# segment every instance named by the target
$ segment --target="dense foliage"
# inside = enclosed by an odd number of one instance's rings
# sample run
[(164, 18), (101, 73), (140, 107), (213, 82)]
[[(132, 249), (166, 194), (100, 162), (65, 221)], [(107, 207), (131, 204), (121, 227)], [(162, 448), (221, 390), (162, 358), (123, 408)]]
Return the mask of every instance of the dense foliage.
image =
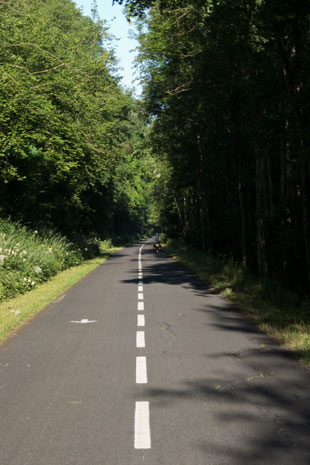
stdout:
[(310, 89), (308, 76), (310, 69), (310, 13), (308, 0), (196, 0), (118, 1), (127, 5), (129, 13), (140, 17), (139, 30), (140, 51), (139, 64), (143, 75), (147, 108), (154, 118), (153, 149), (161, 163), (154, 193), (157, 199), (158, 217), (170, 235), (182, 235), (194, 245), (219, 255), (231, 256), (256, 270), (262, 278), (276, 277), (302, 293), (310, 286), (310, 200), (309, 115)]
[(82, 249), (76, 246), (61, 235), (51, 231), (29, 230), (25, 227), (7, 220), (0, 219), (0, 302), (18, 294), (22, 294), (27, 291), (46, 281), (60, 271), (72, 266), (80, 264), (85, 256), (89, 256), (88, 248), (90, 244)]
[(138, 146), (144, 151), (143, 140), (146, 134), (136, 131), (136, 119), (144, 117), (137, 102), (127, 93), (122, 90), (117, 77), (117, 68), (109, 35), (105, 25), (94, 16), (93, 20), (82, 15), (71, 0), (2, 0), (0, 6), (0, 216), (12, 218), (36, 227), (41, 224), (50, 225), (74, 239), (82, 234), (97, 233), (104, 237), (122, 233), (129, 235), (143, 233), (148, 207), (146, 183), (150, 166), (147, 161), (137, 169)]

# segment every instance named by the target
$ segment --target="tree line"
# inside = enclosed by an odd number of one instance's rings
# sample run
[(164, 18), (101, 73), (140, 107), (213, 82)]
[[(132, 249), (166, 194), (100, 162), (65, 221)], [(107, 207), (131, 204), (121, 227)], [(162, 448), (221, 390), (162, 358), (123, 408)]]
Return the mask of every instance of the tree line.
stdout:
[(121, 87), (113, 46), (106, 24), (99, 20), (94, 6), (92, 18), (83, 16), (71, 0), (1, 0), (0, 6), (0, 217), (9, 217), (36, 228), (40, 224), (51, 226), (70, 237), (91, 232), (106, 238), (112, 235), (128, 236), (143, 233), (149, 208), (148, 196), (150, 173), (152, 162), (146, 146), (146, 130), (144, 112), (140, 103)]
[(308, 78), (310, 67), (310, 9), (308, 0), (138, 0), (122, 2), (126, 4), (128, 14), (138, 18), (140, 49), (138, 63), (143, 76), (146, 106), (153, 117), (152, 144), (158, 159), (159, 176), (153, 189), (157, 204), (157, 215), (169, 235), (181, 235), (192, 244), (217, 255), (231, 257), (256, 270), (261, 278), (276, 278), (302, 293), (309, 289), (310, 279), (310, 181), (309, 122), (310, 82)]
[(106, 24), (99, 20), (94, 7), (92, 19), (82, 15), (72, 0), (0, 0), (0, 216), (13, 218), (29, 225), (48, 224), (71, 237), (92, 232), (102, 236), (143, 234), (149, 221), (159, 225), (170, 236), (181, 236), (193, 245), (218, 256), (230, 257), (257, 271), (261, 278), (276, 278), (303, 294), (310, 289), (310, 193), (309, 120), (310, 16), (308, 0), (114, 0), (124, 6), (129, 17), (136, 18), (139, 44), (138, 66), (144, 87), (143, 100), (137, 100), (120, 86), (113, 46)]

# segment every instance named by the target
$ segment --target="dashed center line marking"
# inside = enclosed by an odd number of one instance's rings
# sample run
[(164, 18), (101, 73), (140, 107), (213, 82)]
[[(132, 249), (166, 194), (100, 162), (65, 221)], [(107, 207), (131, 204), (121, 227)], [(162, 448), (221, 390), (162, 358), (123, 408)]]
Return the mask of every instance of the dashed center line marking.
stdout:
[(137, 331), (136, 334), (136, 347), (139, 348), (145, 348), (145, 335), (144, 331)]
[(147, 384), (147, 370), (146, 357), (144, 356), (138, 356), (140, 357), (136, 357), (136, 383), (139, 384)]
[(144, 303), (143, 301), (139, 301), (138, 303), (137, 310), (140, 311), (144, 311)]
[(145, 319), (144, 315), (137, 315), (137, 326), (140, 327), (144, 327), (145, 325)]
[(149, 402), (144, 401), (136, 402), (135, 409), (135, 439), (134, 444), (136, 449), (151, 449), (151, 439), (149, 413)]
[(138, 293), (138, 300), (144, 300), (143, 293)]
[(143, 285), (139, 285), (138, 288), (138, 292), (143, 292)]

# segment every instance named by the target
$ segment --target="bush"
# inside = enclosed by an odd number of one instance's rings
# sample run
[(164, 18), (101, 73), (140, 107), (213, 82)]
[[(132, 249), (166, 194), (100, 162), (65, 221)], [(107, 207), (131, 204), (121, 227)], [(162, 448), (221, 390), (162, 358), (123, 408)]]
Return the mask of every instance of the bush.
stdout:
[[(28, 229), (18, 223), (14, 223), (9, 220), (0, 219), (0, 301), (4, 300), (27, 291), (50, 278), (58, 272), (72, 266), (80, 264), (83, 261), (86, 250), (83, 254), (81, 249), (61, 235), (50, 230), (35, 231)], [(95, 246), (90, 245), (91, 254)], [(83, 248), (89, 250), (86, 244)]]

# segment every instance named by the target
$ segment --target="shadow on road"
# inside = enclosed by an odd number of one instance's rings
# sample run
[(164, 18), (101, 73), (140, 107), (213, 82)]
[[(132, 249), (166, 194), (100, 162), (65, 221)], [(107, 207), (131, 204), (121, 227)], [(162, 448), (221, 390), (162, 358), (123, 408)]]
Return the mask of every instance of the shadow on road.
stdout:
[[(232, 352), (225, 351), (205, 354), (212, 362), (213, 371), (201, 380), (185, 379), (173, 388), (157, 387), (143, 389), (143, 396), (152, 403), (152, 408), (167, 409), (166, 416), (179, 403), (179, 410), (186, 412), (200, 404), (200, 410), (205, 416), (205, 421), (196, 445), (206, 456), (206, 464), (252, 465), (310, 465), (310, 371), (299, 366), (294, 355), (283, 349), (255, 327), (254, 322), (241, 314), (235, 306), (229, 304), (214, 294), (206, 284), (177, 263), (163, 255), (150, 260), (143, 268), (143, 284), (161, 283), (189, 288), (201, 297), (213, 297), (203, 307), (192, 310), (206, 315), (206, 320), (203, 324), (214, 329), (223, 337), (223, 333), (246, 334), (252, 343), (248, 347), (258, 347)], [(222, 430), (220, 436), (210, 429), (211, 424)], [(124, 282), (137, 284), (137, 279), (129, 279)], [(145, 250), (143, 254), (152, 254), (152, 250)], [(206, 328), (206, 339), (209, 333)], [(227, 437), (225, 442), (220, 438)]]
[[(198, 446), (210, 459), (210, 454), (214, 456), (214, 463), (225, 463), (233, 465), (265, 464), (284, 465), (310, 465), (310, 406), (309, 397), (310, 375), (298, 367), (291, 365), (281, 351), (254, 351), (243, 354), (215, 354), (218, 359), (226, 356), (237, 358), (241, 364), (247, 365), (257, 374), (243, 379), (236, 376), (231, 380), (222, 377), (193, 381), (184, 381), (179, 389), (170, 389), (154, 388), (145, 390), (145, 397), (150, 399), (153, 408), (169, 409), (178, 403), (202, 402), (200, 410), (205, 412), (205, 424), (208, 434), (201, 430), (201, 439), (198, 438)], [(216, 434), (212, 435), (207, 427), (211, 424), (221, 429), (221, 438), (227, 436), (227, 441), (219, 441)], [(287, 373), (283, 376), (278, 376), (282, 369)], [(268, 372), (264, 369), (268, 366)]]

